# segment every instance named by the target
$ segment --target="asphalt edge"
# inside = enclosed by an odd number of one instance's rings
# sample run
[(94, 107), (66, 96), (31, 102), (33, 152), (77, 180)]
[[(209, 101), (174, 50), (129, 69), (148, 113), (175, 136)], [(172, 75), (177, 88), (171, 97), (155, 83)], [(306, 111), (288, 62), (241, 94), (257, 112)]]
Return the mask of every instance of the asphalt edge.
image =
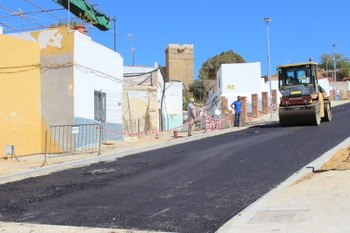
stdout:
[(333, 156), (337, 152), (341, 149), (347, 148), (350, 144), (350, 137), (349, 137), (333, 148), (326, 152), (322, 155), (308, 164), (292, 175), (273, 189), (268, 192), (237, 214), (229, 220), (216, 231), (216, 233), (223, 233), (232, 232), (232, 229), (235, 224), (242, 224), (239, 222), (246, 222), (250, 220), (254, 216), (257, 211), (260, 202), (269, 195), (274, 192), (281, 192), (305, 176), (312, 173), (319, 168), (325, 163), (329, 161)]

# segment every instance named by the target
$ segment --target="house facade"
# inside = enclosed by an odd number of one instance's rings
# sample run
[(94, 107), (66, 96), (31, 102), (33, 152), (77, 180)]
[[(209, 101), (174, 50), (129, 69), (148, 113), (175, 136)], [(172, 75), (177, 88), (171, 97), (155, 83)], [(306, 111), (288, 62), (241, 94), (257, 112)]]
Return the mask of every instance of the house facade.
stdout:
[(40, 153), (43, 149), (42, 144), (42, 135), (44, 124), (41, 120), (41, 92), (40, 69), (40, 52), (39, 43), (15, 38), (0, 34), (0, 90), (0, 99), (1, 103), (0, 114), (0, 157), (4, 157), (6, 146), (14, 146), (16, 155)]
[[(59, 27), (40, 31), (27, 32), (5, 35), (1, 35), (1, 37), (12, 37), (12, 45), (16, 46), (17, 41), (23, 41), (38, 48), (37, 54), (35, 54), (40, 68), (37, 73), (33, 74), (40, 88), (33, 89), (32, 86), (36, 83), (30, 82), (26, 87), (32, 94), (40, 96), (39, 103), (33, 111), (39, 111), (38, 120), (41, 125), (40, 129), (35, 126), (35, 133), (40, 132), (40, 146), (41, 150), (34, 150), (27, 147), (17, 146), (16, 149), (19, 155), (23, 154), (42, 153), (44, 145), (45, 132), (48, 127), (52, 125), (66, 125), (92, 123), (101, 123), (108, 126), (110, 130), (122, 130), (122, 108), (123, 58), (117, 53), (93, 41), (88, 36), (66, 27)], [(122, 136), (112, 134), (110, 135), (104, 135), (105, 139), (113, 138), (115, 140), (122, 140)], [(7, 50), (8, 54), (2, 53), (1, 59), (6, 60), (6, 56), (12, 52)], [(19, 99), (22, 95), (17, 95), (13, 97)], [(16, 87), (12, 85), (10, 89)]]
[(175, 82), (173, 81), (167, 82), (160, 67), (156, 63), (154, 67), (124, 67), (124, 81), (123, 106), (124, 132), (132, 132), (136, 133), (145, 132), (157, 132), (163, 130), (167, 130), (179, 126), (183, 124), (182, 105), (182, 82)]

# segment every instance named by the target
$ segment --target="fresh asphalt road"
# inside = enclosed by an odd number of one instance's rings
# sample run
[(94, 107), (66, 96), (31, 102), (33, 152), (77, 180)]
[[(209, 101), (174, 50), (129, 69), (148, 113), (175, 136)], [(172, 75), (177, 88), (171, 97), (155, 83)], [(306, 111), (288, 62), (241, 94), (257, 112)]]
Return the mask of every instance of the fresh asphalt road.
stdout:
[(333, 122), (322, 122), (320, 126), (296, 127), (283, 128), (276, 124), (255, 127), (153, 151), (125, 157), (114, 161), (95, 164), (81, 168), (64, 171), (41, 177), (31, 178), (22, 181), (0, 185), (0, 221), (9, 221), (64, 225), (149, 230), (175, 232), (214, 232), (228, 220), (297, 171), (350, 136), (350, 103), (333, 108)]

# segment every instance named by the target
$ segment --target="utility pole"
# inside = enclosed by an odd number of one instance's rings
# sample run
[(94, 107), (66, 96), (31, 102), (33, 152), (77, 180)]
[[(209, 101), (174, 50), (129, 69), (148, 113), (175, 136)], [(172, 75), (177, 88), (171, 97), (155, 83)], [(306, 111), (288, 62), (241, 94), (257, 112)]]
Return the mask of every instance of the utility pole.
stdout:
[(271, 69), (270, 54), (270, 50), (269, 35), (268, 22), (272, 21), (272, 19), (268, 17), (267, 17), (263, 19), (266, 23), (267, 37), (268, 53), (268, 65), (269, 75), (268, 73), (269, 79), (270, 96), (269, 100), (270, 104), (270, 108), (271, 118), (273, 117), (272, 98), (272, 88), (271, 73)]
[(117, 51), (117, 47), (115, 46), (117, 46), (116, 41), (116, 24), (117, 18), (116, 17), (112, 17), (114, 18), (110, 19), (114, 21), (114, 51), (116, 52)]

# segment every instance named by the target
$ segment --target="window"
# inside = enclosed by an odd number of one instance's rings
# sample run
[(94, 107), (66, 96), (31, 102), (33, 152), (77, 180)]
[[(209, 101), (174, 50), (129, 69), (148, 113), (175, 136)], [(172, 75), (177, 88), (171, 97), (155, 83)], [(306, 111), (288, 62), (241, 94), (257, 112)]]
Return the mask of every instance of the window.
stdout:
[(289, 85), (304, 84), (308, 84), (312, 83), (312, 78), (310, 74), (310, 70), (308, 66), (305, 66), (301, 67), (289, 67), (284, 69), (280, 69), (279, 72), (279, 86)]
[(94, 119), (97, 120), (102, 121), (106, 120), (106, 93), (105, 93), (101, 91), (96, 91), (95, 89), (94, 94)]

